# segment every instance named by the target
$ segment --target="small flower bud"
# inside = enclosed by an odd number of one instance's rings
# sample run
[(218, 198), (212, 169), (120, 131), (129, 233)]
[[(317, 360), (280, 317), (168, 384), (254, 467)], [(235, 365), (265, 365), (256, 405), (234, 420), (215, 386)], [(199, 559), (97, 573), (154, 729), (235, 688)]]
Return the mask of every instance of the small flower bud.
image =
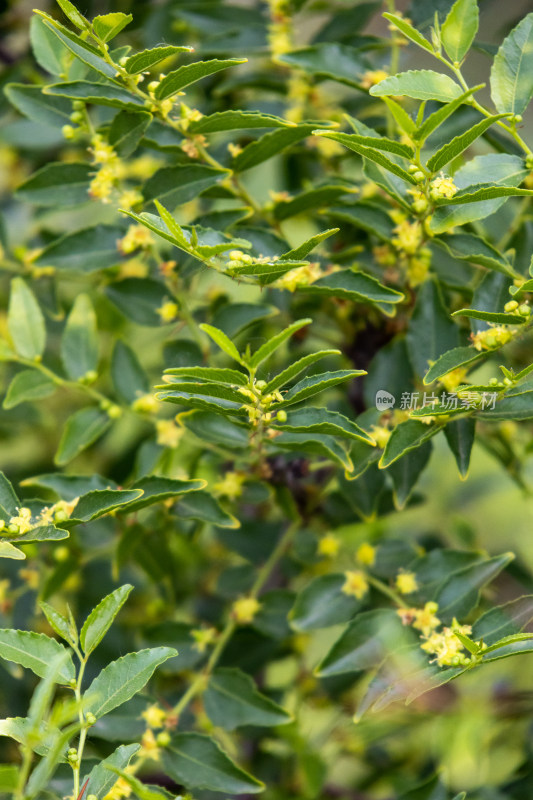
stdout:
[(422, 182), (425, 178), (425, 176), (423, 172), (419, 170), (417, 170), (413, 175), (414, 179), (418, 182)]
[(70, 140), (74, 138), (74, 132), (75, 134), (74, 128), (70, 125), (64, 125), (62, 128), (62, 134), (65, 139)]
[(88, 712), (85, 717), (87, 725), (91, 726), (95, 724), (96, 722), (96, 718), (94, 714), (90, 712)]
[(523, 316), (529, 316), (531, 311), (530, 306), (526, 303), (524, 303), (520, 305), (518, 309), (518, 313)]
[(283, 423), (287, 421), (287, 415), (286, 411), (280, 409), (277, 413), (276, 418), (278, 422)]
[(262, 391), (267, 385), (266, 381), (262, 380), (256, 381), (255, 386), (255, 387), (258, 391)]
[(156, 740), (157, 745), (162, 747), (166, 747), (170, 744), (171, 740), (170, 734), (166, 731), (162, 731), (157, 735)]
[(80, 100), (74, 100), (72, 104), (73, 108), (75, 111), (79, 111), (84, 110), (85, 106), (84, 102)]
[(82, 122), (84, 118), (82, 113), (79, 111), (74, 111), (70, 116), (70, 120), (75, 123), (78, 124)]
[(147, 88), (149, 92), (154, 92), (157, 88), (158, 87), (160, 82), (158, 81), (152, 81), (148, 84)]
[(122, 409), (117, 405), (113, 404), (107, 409), (107, 413), (111, 420), (112, 419), (118, 419), (122, 414)]
[(505, 312), (509, 313), (513, 311), (518, 308), (519, 305), (517, 301), (511, 300), (505, 304), (504, 309)]

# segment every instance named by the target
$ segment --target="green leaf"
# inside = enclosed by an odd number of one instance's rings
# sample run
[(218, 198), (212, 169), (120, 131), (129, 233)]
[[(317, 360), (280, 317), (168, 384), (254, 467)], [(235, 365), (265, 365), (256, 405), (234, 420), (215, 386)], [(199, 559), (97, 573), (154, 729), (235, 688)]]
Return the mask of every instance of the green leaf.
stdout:
[[(29, 669), (41, 678), (45, 678), (50, 664), (56, 657), (61, 656), (66, 652), (64, 647), (54, 639), (42, 634), (27, 631), (8, 629), (2, 629), (0, 633), (0, 657)], [(60, 683), (67, 685), (75, 678), (75, 670), (71, 657), (65, 663), (58, 676)]]
[(439, 284), (433, 280), (427, 280), (420, 287), (411, 318), (406, 338), (407, 346), (410, 360), (416, 373), (421, 376), (425, 374), (431, 361), (435, 361), (442, 353), (459, 344), (459, 329), (450, 319), (449, 312), (445, 305)]
[(340, 355), (341, 351), (333, 349), (329, 350), (318, 351), (307, 355), (292, 363), (284, 370), (269, 381), (264, 391), (267, 394), (272, 392), (284, 386), (300, 374), (310, 366), (325, 357), (336, 355)]
[(464, 479), (467, 477), (469, 468), (471, 452), (475, 439), (475, 429), (476, 423), (474, 418), (467, 417), (449, 422), (444, 429), (445, 436), (449, 446), (456, 460), (460, 475)]
[(384, 208), (376, 203), (366, 202), (358, 202), (347, 206), (332, 206), (327, 209), (327, 214), (337, 220), (341, 220), (357, 228), (361, 228), (388, 242), (393, 238), (393, 232), (394, 224), (389, 215)]
[(252, 129), (259, 128), (280, 128), (293, 127), (295, 123), (291, 123), (277, 116), (256, 111), (226, 110), (228, 111), (217, 112), (203, 117), (190, 123), (188, 129), (191, 133), (198, 134), (203, 134), (214, 133), (223, 131)]
[(9, 385), (6, 395), (3, 402), (3, 408), (7, 409), (11, 409), (24, 402), (31, 402), (42, 399), (51, 395), (56, 389), (56, 384), (47, 376), (33, 369), (28, 369), (17, 373)]
[(143, 689), (152, 676), (156, 668), (169, 659), (177, 655), (177, 651), (170, 647), (158, 647), (130, 653), (107, 665), (91, 683), (85, 694), (87, 701), (86, 712), (90, 711), (98, 718), (102, 717), (129, 700), (136, 694)]
[(108, 42), (113, 38), (131, 22), (133, 18), (131, 14), (126, 14), (119, 12), (114, 12), (94, 17), (92, 24), (95, 34), (104, 42)]
[(251, 677), (237, 668), (216, 668), (211, 675), (203, 699), (206, 713), (214, 725), (229, 730), (234, 730), (239, 727), (247, 725), (262, 726), (274, 726), (286, 724), (292, 721), (292, 717), (280, 706), (258, 691)]
[(445, 625), (454, 618), (462, 619), (477, 605), (479, 598), (479, 590), (494, 579), (515, 557), (511, 552), (476, 563), (454, 573), (442, 583), (437, 592), (434, 599), (438, 606), (438, 616)]
[(83, 163), (49, 163), (40, 169), (18, 187), (16, 191), (17, 196), (23, 200), (40, 206), (69, 207), (89, 201), (88, 193), (91, 173), (95, 171), (93, 166)]
[(142, 494), (139, 489), (116, 490), (108, 489), (95, 489), (81, 496), (78, 501), (73, 512), (72, 519), (66, 521), (61, 525), (65, 526), (74, 523), (91, 521), (111, 512), (121, 508), (131, 502), (135, 502)]
[(7, 558), (15, 560), (24, 560), (26, 557), (25, 553), (18, 548), (14, 546), (9, 542), (0, 540), (0, 558)]
[(492, 100), (498, 111), (502, 113), (522, 114), (528, 105), (533, 94), (533, 12), (526, 15), (510, 33), (501, 45), (494, 59), (490, 78)]
[(60, 128), (66, 124), (70, 124), (71, 104), (66, 98), (47, 96), (43, 94), (41, 87), (13, 83), (6, 86), (4, 91), (10, 103), (19, 111), (34, 122)]
[(67, 375), (73, 380), (79, 380), (83, 378), (89, 373), (96, 371), (98, 364), (98, 340), (96, 315), (89, 296), (85, 294), (79, 294), (76, 298), (69, 315), (61, 340), (61, 359)]
[(200, 164), (192, 164), (190, 165), (178, 165), (171, 167), (164, 167), (156, 172), (144, 185), (143, 193), (146, 201), (158, 199), (170, 206), (181, 205), (197, 197), (204, 191), (214, 186), (228, 175), (227, 171)]
[(87, 273), (114, 266), (122, 261), (123, 257), (117, 249), (117, 241), (124, 236), (124, 229), (116, 225), (106, 225), (100, 224), (93, 227), (66, 234), (43, 249), (34, 263), (38, 266), (52, 266), (59, 271), (66, 270), (71, 270), (76, 272)]
[(213, 59), (212, 60), (196, 62), (182, 66), (166, 75), (160, 82), (155, 91), (155, 98), (158, 100), (163, 100), (176, 94), (186, 87), (206, 77), (233, 66), (236, 66), (247, 62), (247, 59), (227, 59), (225, 60)]
[(431, 366), (424, 377), (424, 384), (428, 385), (446, 375), (457, 368), (466, 366), (476, 361), (486, 355), (482, 351), (478, 351), (474, 346), (466, 346), (455, 348), (442, 354)]
[(109, 756), (98, 763), (91, 771), (89, 775), (89, 780), (86, 790), (86, 796), (93, 795), (103, 798), (108, 794), (118, 780), (118, 776), (111, 771), (108, 767), (116, 767), (120, 769), (125, 769), (128, 765), (132, 757), (138, 752), (140, 745), (138, 744), (120, 745), (110, 756)]
[(204, 331), (218, 346), (222, 350), (234, 360), (242, 364), (243, 362), (237, 349), (229, 337), (220, 330), (209, 324), (200, 324), (200, 329)]
[(6, 477), (3, 472), (0, 472), (0, 510), (2, 513), (5, 520), (9, 519), (9, 517), (17, 515), (17, 510), (21, 503), (15, 492), (11, 483)]
[(484, 201), (513, 196), (524, 196), (531, 197), (533, 194), (533, 190), (504, 186), (494, 186), (490, 184), (478, 184), (469, 187), (459, 192), (452, 198), (439, 198), (436, 204), (440, 206), (475, 203)]
[(44, 16), (44, 20), (46, 25), (49, 29), (59, 40), (69, 50), (79, 59), (108, 80), (114, 83), (116, 82), (115, 73), (115, 69), (102, 58), (98, 50), (90, 45), (84, 40), (51, 18)]
[(498, 401), (494, 410), (487, 410), (478, 412), (478, 416), (482, 419), (491, 421), (512, 420), (527, 420), (533, 418), (533, 391), (525, 391), (519, 387), (514, 394), (508, 394)]
[(220, 445), (226, 448), (235, 449), (247, 448), (249, 443), (249, 435), (246, 427), (238, 425), (218, 413), (195, 410), (179, 414), (179, 422), (202, 441)]
[(332, 573), (316, 577), (299, 592), (289, 616), (291, 626), (298, 631), (308, 631), (331, 626), (346, 622), (353, 618), (361, 606), (361, 601), (341, 591), (346, 579), (344, 574)]
[(67, 419), (55, 458), (55, 463), (60, 466), (66, 464), (94, 442), (107, 430), (111, 422), (107, 414), (96, 407), (88, 407), (79, 410)]
[(477, 264), (510, 276), (514, 276), (512, 265), (501, 252), (480, 236), (467, 232), (458, 232), (434, 239), (435, 243), (442, 246), (456, 259)]
[(385, 79), (370, 89), (370, 94), (374, 96), (405, 96), (421, 100), (435, 100), (446, 103), (460, 97), (463, 93), (460, 86), (450, 76), (425, 69), (420, 70), (410, 70)]
[[(362, 156), (376, 163), (411, 184), (416, 185), (416, 181), (412, 175), (406, 170), (390, 159), (374, 146), (372, 147), (357, 141), (359, 139), (366, 141), (366, 137), (358, 137), (352, 138), (356, 135), (337, 132), (323, 131), (313, 131), (314, 135), (321, 136), (336, 141)], [(368, 142), (373, 142), (373, 139), (368, 138)], [(410, 157), (404, 153), (402, 157)], [(381, 142), (382, 140), (375, 139), (376, 142)]]
[(56, 0), (65, 15), (74, 25), (82, 30), (86, 30), (90, 27), (90, 23), (88, 21), (78, 10), (75, 5), (68, 0)]
[(120, 399), (125, 403), (131, 404), (139, 397), (148, 393), (150, 389), (150, 382), (133, 349), (121, 340), (117, 340), (113, 352), (111, 362), (111, 374), (115, 391)]
[(412, 493), (421, 474), (427, 465), (431, 455), (432, 449), (432, 445), (430, 441), (425, 441), (414, 450), (405, 454), (388, 467), (388, 473), (392, 479), (394, 500), (396, 508), (400, 510), (404, 508)]
[(316, 127), (316, 123), (302, 123), (298, 125), (278, 129), (265, 134), (249, 144), (236, 156), (231, 161), (231, 168), (236, 172), (243, 172), (277, 155), (284, 150), (310, 136)]
[(153, 504), (163, 502), (170, 499), (174, 499), (185, 494), (198, 491), (202, 489), (206, 486), (206, 481), (202, 480), (174, 479), (155, 476), (146, 476), (135, 482), (131, 488), (135, 490), (142, 490), (142, 496), (137, 500), (130, 501), (122, 510), (126, 513), (131, 513)]
[(331, 460), (345, 470), (350, 471), (353, 469), (353, 464), (346, 450), (338, 443), (334, 437), (326, 434), (315, 434), (310, 438), (307, 432), (303, 434), (299, 433), (283, 433), (275, 439), (274, 447), (278, 448), (287, 449), (296, 452), (308, 453), (312, 455), (324, 457)]
[(260, 364), (267, 359), (289, 339), (295, 333), (312, 322), (310, 318), (305, 319), (301, 319), (293, 323), (280, 333), (272, 337), (266, 342), (253, 354), (248, 363), (250, 368), (256, 370)]
[(262, 783), (236, 765), (219, 747), (212, 739), (201, 734), (191, 732), (174, 734), (170, 745), (162, 751), (162, 762), (165, 772), (177, 783), (192, 789), (198, 788), (235, 795), (261, 792), (265, 787)]
[[(453, 204), (442, 203), (442, 207), (437, 208), (431, 219), (430, 228), (435, 233), (442, 233), (459, 225), (485, 218), (499, 209), (506, 200), (505, 187), (517, 187), (527, 176), (523, 160), (516, 156), (504, 154), (490, 154), (475, 157), (454, 173), (454, 182), (460, 191), (452, 198)], [(488, 175), (492, 181), (489, 188), (485, 183)], [(515, 190), (510, 193), (522, 193), (528, 190)], [(502, 195), (498, 192), (502, 189)]]
[(60, 44), (57, 39), (45, 24), (43, 19), (38, 16), (32, 16), (30, 23), (30, 38), (33, 54), (40, 66), (48, 72), (53, 75), (59, 76), (65, 72), (65, 56), (69, 57), (69, 51)]
[(452, 62), (459, 63), (464, 59), (473, 42), (479, 26), (479, 13), (477, 0), (456, 0), (444, 22), (441, 28), (441, 39), (447, 54)]
[[(299, 292), (338, 297), (358, 302), (376, 304), (383, 311), (390, 305), (403, 301), (404, 297), (402, 293), (383, 285), (375, 278), (363, 272), (350, 269), (333, 272), (309, 285), (300, 288)], [(393, 311), (386, 311), (389, 315)]]
[(196, 491), (185, 497), (180, 499), (176, 508), (178, 515), (185, 519), (192, 519), (206, 522), (221, 528), (240, 528), (240, 523), (236, 517), (225, 511), (212, 494), (201, 490)]
[(183, 52), (191, 52), (193, 48), (185, 46), (180, 46), (168, 45), (145, 50), (138, 53), (128, 58), (125, 64), (126, 71), (130, 74), (137, 74), (149, 70), (162, 61), (173, 56)]
[(156, 311), (166, 302), (174, 302), (174, 298), (170, 294), (164, 283), (148, 278), (127, 278), (107, 285), (106, 293), (109, 298), (127, 318), (139, 325), (158, 327), (162, 324), (161, 318)]
[(404, 643), (409, 634), (404, 627), (395, 611), (391, 609), (376, 609), (371, 611), (359, 613), (349, 625), (334, 644), (316, 669), (318, 677), (327, 677), (344, 673), (365, 671), (378, 666), (386, 655)]
[(156, 785), (148, 785), (137, 778), (133, 774), (112, 765), (107, 768), (122, 779), (132, 789), (135, 796), (141, 800), (168, 800), (168, 793), (163, 788)]
[(144, 101), (123, 88), (114, 84), (96, 83), (89, 81), (80, 80), (48, 85), (45, 89), (45, 95), (64, 97), (75, 100), (81, 100), (87, 103), (122, 109), (139, 110), (144, 108)]
[(299, 433), (304, 430), (315, 433), (323, 433), (346, 438), (364, 441), (373, 445), (375, 442), (369, 434), (342, 414), (322, 408), (303, 408), (289, 413), (286, 422), (273, 421), (277, 429)]
[(68, 642), (76, 642), (77, 640), (76, 632), (72, 630), (69, 620), (48, 604), (40, 600), (39, 606), (43, 612), (48, 622), (56, 634)]
[(396, 461), (402, 456), (407, 453), (415, 450), (441, 430), (440, 426), (429, 424), (416, 420), (410, 419), (397, 425), (392, 432), (379, 463), (380, 469), (385, 469)]
[(7, 320), (8, 329), (17, 353), (27, 359), (39, 359), (44, 352), (46, 340), (46, 332), (44, 318), (38, 303), (33, 293), (28, 287), (22, 278), (16, 277), (12, 279)]
[(83, 650), (86, 655), (92, 652), (101, 641), (109, 629), (118, 613), (126, 601), (133, 587), (131, 584), (125, 584), (114, 591), (101, 600), (99, 604), (93, 609), (87, 618), (80, 632), (80, 643)]
[(533, 595), (525, 595), (502, 605), (491, 608), (487, 612), (477, 619), (472, 628), (472, 636), (477, 641), (481, 639), (487, 645), (491, 645), (503, 638), (520, 632), (533, 618)]
[(433, 54), (434, 52), (434, 48), (430, 42), (412, 25), (404, 18), (391, 13), (384, 13), (383, 16), (405, 35), (404, 36), (412, 41), (422, 48)]
[(306, 47), (278, 56), (277, 60), (294, 68), (299, 69), (321, 78), (328, 78), (355, 88), (360, 88), (363, 75), (368, 68), (367, 64), (361, 55), (361, 51), (351, 46), (338, 43), (328, 42)]
[(184, 380), (199, 380), (203, 382), (226, 384), (230, 386), (236, 384), (241, 386), (245, 386), (249, 383), (244, 373), (233, 369), (198, 366), (171, 368), (164, 371), (164, 375), (173, 376), (177, 376), (177, 378), (168, 378), (170, 385), (173, 382), (180, 383)]
[(442, 124), (464, 103), (476, 92), (485, 87), (483, 83), (466, 91), (458, 97), (446, 103), (436, 111), (429, 115), (413, 134), (414, 140), (423, 141)]
[(280, 256), (280, 260), (298, 260), (303, 259), (314, 249), (326, 239), (338, 232), (339, 228), (333, 228), (322, 232), (311, 237), (297, 247), (292, 249)]
[(508, 313), (489, 312), (470, 308), (463, 309), (460, 309), (452, 313), (451, 316), (470, 318), (484, 321), (493, 324), (523, 324), (528, 321), (524, 316), (516, 314)]
[(367, 374), (364, 370), (338, 370), (325, 373), (322, 373), (303, 379), (289, 389), (285, 395), (283, 401), (280, 407), (284, 407), (299, 402), (338, 384), (359, 376)]
[[(465, 132), (457, 136), (437, 151), (427, 162), (426, 167), (433, 173), (437, 172), (463, 152), (491, 126), (499, 120), (507, 115), (503, 114), (486, 118)], [(457, 1), (462, 3), (462, 0)]]
[(273, 213), (277, 220), (283, 220), (302, 213), (318, 208), (329, 208), (333, 202), (337, 200), (344, 195), (355, 192), (355, 188), (348, 185), (338, 184), (320, 186), (300, 193), (293, 198), (288, 200), (282, 199), (275, 204)]
[(152, 120), (152, 115), (145, 111), (137, 111), (133, 112), (126, 110), (122, 110), (116, 115), (111, 124), (107, 138), (109, 143), (120, 157), (124, 158), (133, 154)]

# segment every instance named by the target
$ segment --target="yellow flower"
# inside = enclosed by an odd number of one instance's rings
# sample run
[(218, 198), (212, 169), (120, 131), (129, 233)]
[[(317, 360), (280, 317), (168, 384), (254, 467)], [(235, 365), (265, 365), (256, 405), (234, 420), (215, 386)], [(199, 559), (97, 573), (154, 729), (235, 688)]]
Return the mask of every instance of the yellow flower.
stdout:
[(168, 301), (161, 305), (157, 310), (156, 308), (156, 312), (160, 317), (162, 324), (173, 322), (177, 317), (179, 309), (177, 303)]
[(407, 265), (407, 276), (409, 284), (412, 288), (417, 287), (427, 279), (430, 265), (430, 260), (416, 256), (409, 258)]
[(149, 230), (143, 226), (139, 225), (130, 225), (126, 234), (122, 239), (117, 242), (118, 249), (124, 254), (127, 255), (139, 248), (146, 248), (153, 244), (153, 239)]
[(105, 795), (104, 800), (121, 800), (130, 796), (132, 792), (132, 789), (125, 779), (120, 776), (111, 790)]
[(408, 220), (403, 220), (393, 229), (397, 236), (392, 239), (392, 243), (400, 250), (407, 254), (412, 255), (416, 253), (421, 244), (423, 235), (422, 228), (419, 222), (411, 222)]
[(334, 534), (330, 533), (320, 538), (317, 549), (319, 555), (330, 558), (334, 558), (338, 553), (340, 546), (340, 540)]
[(116, 176), (114, 170), (107, 166), (103, 166), (96, 174), (89, 186), (89, 194), (92, 198), (101, 200), (104, 203), (109, 203), (115, 184)]
[[(31, 510), (23, 507), (18, 509), (18, 515), (12, 516), (9, 520), (8, 526), (13, 526), (13, 529), (8, 532), (14, 535), (22, 535), (29, 531), (33, 527), (31, 521)], [(15, 527), (18, 530), (14, 530)]]
[(129, 210), (143, 202), (143, 197), (138, 190), (132, 189), (126, 189), (119, 197), (118, 203), (122, 209)]
[(469, 635), (471, 632), (471, 626), (467, 625), (459, 625), (455, 617), (451, 627), (445, 627), (441, 633), (433, 632), (420, 647), (425, 651), (436, 656), (435, 660), (438, 665), (442, 667), (447, 666), (461, 666), (469, 663), (470, 659), (466, 654), (459, 638), (455, 635), (454, 630), (457, 630), (464, 635)]
[(369, 566), (373, 566), (375, 562), (376, 556), (376, 550), (373, 546), (366, 542), (363, 542), (358, 548), (356, 552), (356, 558), (359, 563), (365, 565)]
[(195, 641), (193, 648), (199, 652), (204, 653), (208, 647), (215, 641), (218, 635), (218, 631), (214, 627), (204, 628), (191, 630), (191, 635)]
[(430, 189), (431, 196), (433, 199), (446, 198), (451, 198), (457, 193), (458, 189), (452, 178), (446, 178), (441, 176), (436, 178), (431, 182)]
[(96, 164), (109, 164), (118, 159), (118, 157), (112, 146), (100, 135), (96, 134), (91, 140), (91, 148), (90, 148), (93, 158), (93, 162)]
[(132, 258), (120, 265), (119, 272), (120, 278), (127, 278), (131, 277), (138, 278), (143, 278), (147, 276), (149, 271), (148, 264), (137, 258)]
[(234, 619), (237, 623), (245, 625), (251, 623), (255, 617), (261, 606), (257, 599), (252, 597), (242, 597), (234, 601), (231, 612)]
[(127, 163), (127, 175), (142, 180), (146, 180), (152, 176), (157, 170), (161, 166), (161, 162), (150, 155), (143, 155)]
[(434, 602), (427, 602), (423, 609), (417, 609), (414, 613), (414, 618), (413, 627), (421, 631), (424, 636), (427, 637), (440, 625), (440, 620), (436, 617), (436, 613), (438, 610), (438, 605)]
[(364, 73), (360, 82), (361, 87), (365, 89), (369, 89), (373, 86), (379, 83), (383, 80), (389, 77), (387, 72), (381, 68), (377, 70), (369, 70)]
[(354, 596), (358, 599), (361, 599), (368, 592), (368, 583), (364, 572), (358, 570), (356, 571), (349, 571), (345, 572), (345, 582), (341, 589), (343, 593)]
[(228, 151), (233, 158), (234, 158), (241, 153), (243, 149), (242, 146), (230, 142), (227, 146)]
[(34, 569), (20, 569), (18, 573), (19, 577), (25, 582), (30, 589), (35, 590), (39, 589), (40, 576), (38, 571)]
[(472, 341), (475, 347), (478, 351), (494, 349), (507, 343), (513, 338), (512, 332), (507, 328), (503, 326), (493, 326), (488, 329), (479, 331), (474, 335), (472, 335)]
[(467, 373), (467, 368), (456, 368), (438, 380), (449, 393), (453, 393), (458, 386), (463, 383)]
[(134, 411), (141, 413), (151, 414), (157, 412), (159, 404), (156, 398), (150, 394), (144, 394), (135, 399), (131, 406)]
[(173, 420), (158, 420), (156, 423), (156, 430), (157, 434), (156, 439), (158, 445), (171, 448), (176, 448), (178, 445), (184, 433), (183, 429), (177, 426)]
[(139, 752), (139, 757), (149, 758), (153, 760), (159, 760), (159, 748), (153, 732), (150, 728), (143, 733), (141, 740), (141, 748)]
[(167, 712), (163, 710), (160, 706), (154, 704), (148, 707), (140, 714), (150, 728), (162, 728), (167, 718)]
[(412, 572), (400, 570), (396, 578), (396, 589), (402, 594), (410, 594), (418, 590), (418, 585), (415, 574)]
[(214, 489), (220, 494), (233, 500), (242, 495), (242, 486), (246, 479), (244, 474), (236, 472), (227, 472), (222, 480), (214, 484)]
[(390, 437), (392, 432), (387, 428), (380, 426), (371, 426), (371, 435), (375, 440), (379, 448), (384, 449)]
[(276, 281), (276, 287), (286, 289), (293, 292), (298, 288), (302, 286), (306, 286), (312, 283), (322, 276), (320, 265), (316, 262), (311, 262), (305, 266), (294, 268), (286, 273)]

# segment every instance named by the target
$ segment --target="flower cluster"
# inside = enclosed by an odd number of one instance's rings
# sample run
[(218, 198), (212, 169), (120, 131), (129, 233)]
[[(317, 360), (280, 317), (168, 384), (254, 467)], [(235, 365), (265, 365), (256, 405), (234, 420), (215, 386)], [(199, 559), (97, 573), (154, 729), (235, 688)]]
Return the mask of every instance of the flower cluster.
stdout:
[(21, 536), (33, 529), (40, 526), (63, 522), (69, 519), (77, 503), (79, 498), (73, 500), (68, 502), (62, 500), (57, 502), (51, 506), (43, 508), (39, 514), (33, 517), (31, 509), (26, 507), (19, 507), (16, 514), (10, 517), (8, 521), (0, 520), (0, 535), (9, 536)]

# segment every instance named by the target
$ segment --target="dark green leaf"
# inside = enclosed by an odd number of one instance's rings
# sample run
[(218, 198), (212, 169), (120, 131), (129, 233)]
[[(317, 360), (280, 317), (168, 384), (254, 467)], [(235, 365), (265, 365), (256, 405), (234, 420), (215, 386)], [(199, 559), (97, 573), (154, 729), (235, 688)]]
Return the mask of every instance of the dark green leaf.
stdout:
[(42, 399), (51, 395), (56, 390), (56, 384), (47, 376), (33, 369), (28, 369), (17, 373), (9, 385), (3, 404), (4, 409), (11, 409), (24, 402), (30, 402)]
[(95, 171), (91, 165), (83, 163), (50, 163), (41, 168), (17, 188), (16, 193), (22, 200), (43, 206), (66, 207), (80, 204), (89, 201), (88, 193), (91, 173)]
[(214, 725), (230, 730), (246, 725), (263, 726), (275, 726), (290, 723), (292, 718), (286, 711), (267, 697), (258, 691), (251, 677), (240, 670), (235, 668), (218, 668), (211, 675), (203, 699), (206, 713)]
[(70, 461), (99, 438), (107, 429), (111, 422), (109, 416), (99, 408), (93, 407), (87, 407), (79, 410), (67, 419), (55, 458), (55, 463), (61, 466)]

